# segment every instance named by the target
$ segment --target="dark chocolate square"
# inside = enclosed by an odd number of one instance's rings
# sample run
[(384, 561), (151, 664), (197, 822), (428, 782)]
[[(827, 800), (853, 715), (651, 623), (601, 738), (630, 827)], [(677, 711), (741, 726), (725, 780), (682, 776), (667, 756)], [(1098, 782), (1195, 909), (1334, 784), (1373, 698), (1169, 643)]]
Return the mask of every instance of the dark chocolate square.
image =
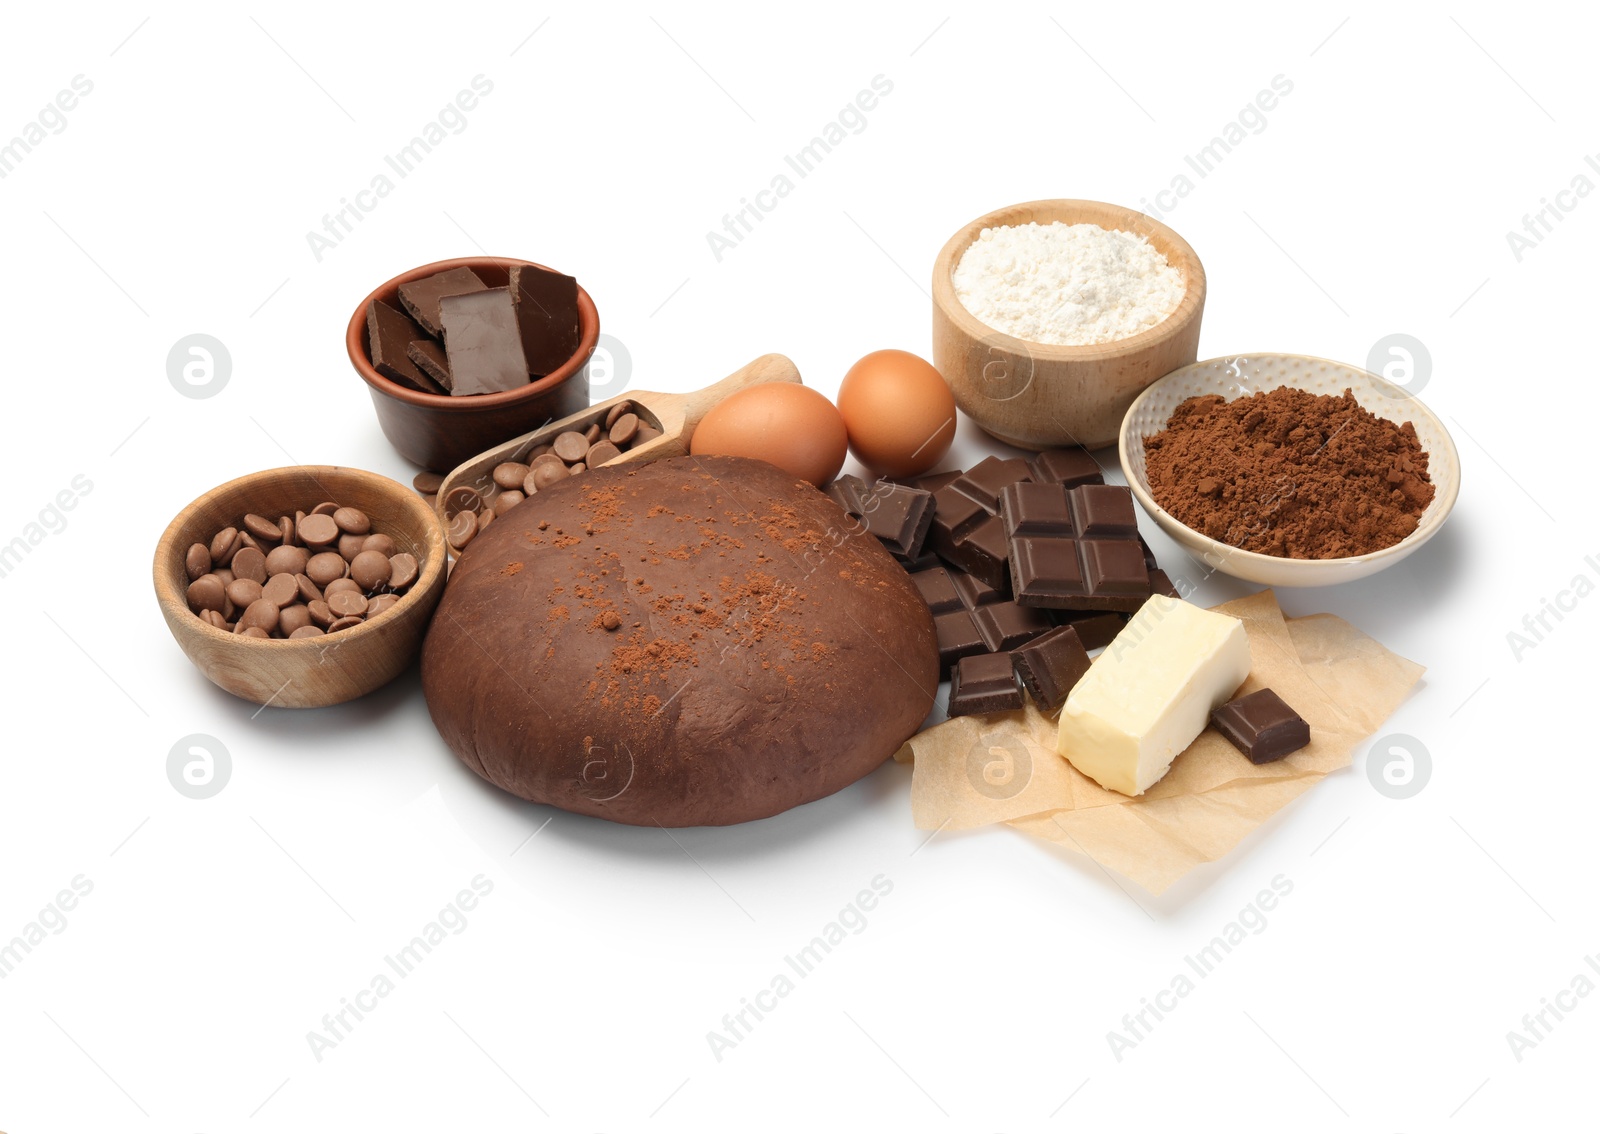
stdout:
[(934, 622), (942, 675), (947, 675), (951, 666), (962, 657), (985, 652), (985, 641), (968, 611), (963, 608), (934, 615)]
[(1003, 521), (997, 516), (988, 516), (954, 542), (953, 546), (934, 545), (940, 555), (956, 566), (997, 588), (1005, 587), (1008, 580), (1009, 541), (1006, 536)]
[(1010, 565), (1013, 595), (1020, 601), (1039, 606), (1064, 606), (1069, 600), (1085, 594), (1085, 583), (1075, 540), (1067, 538), (1041, 537), (1023, 537), (1014, 541)]
[(952, 584), (965, 605), (970, 609), (993, 602), (1003, 601), (1010, 597), (1008, 589), (992, 586), (983, 580), (958, 569), (953, 569), (951, 573)]
[(1092, 664), (1086, 650), (1073, 626), (1059, 626), (1018, 647), (1012, 655), (1015, 672), (1029, 694), (1042, 710), (1052, 713), (1059, 709), (1071, 690)]
[(934, 517), (935, 508), (932, 493), (881, 480), (860, 496), (860, 517), (870, 533), (877, 537), (892, 553), (914, 559), (920, 552)]
[(1084, 448), (1073, 447), (1059, 450), (1050, 450), (1039, 453), (1031, 462), (1032, 478), (1037, 481), (1062, 485), (1069, 488), (1082, 484), (1103, 484), (1103, 474), (1097, 460)]
[(1070, 625), (1077, 633), (1085, 649), (1092, 650), (1108, 646), (1126, 625), (1126, 619), (1123, 614), (1111, 612), (1061, 611), (1060, 616), (1064, 625)]
[(980, 503), (991, 512), (998, 510), (1000, 493), (1005, 486), (1029, 478), (1031, 474), (1026, 461), (1019, 459), (1005, 459), (989, 456), (953, 482), (952, 486)]
[(1066, 492), (1058, 485), (1029, 482), (1019, 482), (1007, 486), (1002, 490), (1000, 508), (1006, 531), (1011, 537), (1024, 536), (1062, 534), (1072, 525), (1073, 520), (1068, 505)]
[(1012, 657), (1006, 653), (991, 653), (970, 656), (960, 659), (952, 673), (948, 715), (957, 716), (1015, 710), (1022, 708), (1022, 696), (1013, 670)]
[(1024, 607), (1008, 600), (979, 606), (972, 611), (972, 617), (988, 650), (992, 652), (1010, 650), (1051, 629), (1053, 624), (1045, 612), (1036, 608)]
[(1278, 760), (1307, 745), (1310, 740), (1309, 724), (1270, 689), (1262, 689), (1232, 701), (1212, 711), (1211, 722), (1217, 730), (1256, 765)]
[(1079, 541), (1079, 550), (1083, 566), (1083, 578), (1090, 595), (1108, 599), (1126, 597), (1133, 604), (1119, 609), (1137, 610), (1150, 593), (1150, 573), (1145, 567), (1138, 545), (1131, 540), (1090, 538)]
[(432, 385), (427, 389), (436, 393), (448, 393), (453, 383), (448, 366), (447, 356), (439, 343), (431, 338), (422, 338), (408, 343), (407, 354), (409, 359)]
[(964, 604), (953, 583), (949, 572), (939, 565), (912, 573), (910, 578), (932, 613), (939, 614), (963, 608)]
[(1076, 534), (1080, 537), (1101, 536), (1135, 539), (1138, 535), (1136, 515), (1131, 491), (1124, 486), (1104, 485), (1084, 485), (1073, 489), (1069, 493)]
[(860, 517), (862, 509), (862, 498), (868, 488), (861, 478), (852, 475), (844, 475), (835, 478), (823, 492), (840, 505), (846, 513), (853, 517)]

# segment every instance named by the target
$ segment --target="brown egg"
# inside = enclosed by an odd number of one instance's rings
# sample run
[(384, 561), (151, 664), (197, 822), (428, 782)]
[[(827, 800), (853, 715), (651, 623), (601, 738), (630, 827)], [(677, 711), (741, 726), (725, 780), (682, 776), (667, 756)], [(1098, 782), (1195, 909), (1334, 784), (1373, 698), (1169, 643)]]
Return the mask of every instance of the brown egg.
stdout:
[(903, 350), (887, 349), (869, 353), (850, 368), (839, 388), (838, 407), (847, 428), (850, 450), (863, 465), (882, 476), (905, 478), (931, 469), (946, 453), (956, 433), (956, 407), (952, 392), (938, 371), (924, 359)]
[(772, 382), (752, 386), (729, 396), (705, 414), (691, 436), (690, 451), (693, 455), (740, 456), (764, 460), (818, 487), (828, 484), (838, 472), (845, 459), (848, 441), (844, 421), (832, 403), (821, 393), (795, 383)]

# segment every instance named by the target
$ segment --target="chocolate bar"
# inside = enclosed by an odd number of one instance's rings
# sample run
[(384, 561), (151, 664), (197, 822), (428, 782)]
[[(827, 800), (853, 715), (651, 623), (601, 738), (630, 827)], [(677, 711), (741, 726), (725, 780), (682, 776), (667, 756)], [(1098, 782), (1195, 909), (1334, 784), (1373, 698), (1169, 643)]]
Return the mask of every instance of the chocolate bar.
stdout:
[(444, 338), (444, 330), (440, 315), (440, 301), (442, 297), (486, 290), (488, 285), (469, 268), (460, 267), (399, 285), (398, 296), (401, 304), (416, 322), (435, 338)]
[(1126, 487), (1089, 484), (1067, 489), (1059, 485), (1010, 485), (1002, 493), (1001, 518), (1010, 542), (1008, 564), (1014, 599), (1022, 605), (1080, 610), (1136, 611), (1151, 594), (1150, 569), (1146, 567), (1130, 491)]
[(1104, 613), (1081, 611), (1060, 611), (1062, 625), (1069, 625), (1076, 631), (1085, 650), (1099, 649), (1110, 644), (1126, 624), (1126, 617), (1121, 614), (1108, 612)]
[(452, 381), (451, 395), (458, 396), (500, 392), (528, 384), (529, 377), (512, 296), (508, 288), (495, 288), (439, 297), (439, 312), (445, 335), (445, 349)]
[(577, 352), (581, 337), (576, 281), (573, 277), (531, 265), (513, 264), (509, 270), (509, 288), (515, 300), (518, 324), (528, 371), (533, 377), (541, 377), (560, 368)]
[(1262, 689), (1219, 706), (1211, 715), (1212, 725), (1254, 764), (1264, 764), (1280, 759), (1306, 746), (1310, 740), (1309, 725), (1271, 689)]
[(368, 306), (367, 321), (369, 354), (374, 368), (383, 376), (408, 387), (432, 393), (443, 393), (426, 374), (422, 373), (408, 356), (408, 343), (422, 337), (422, 332), (414, 322), (403, 313), (381, 300), (373, 300)]
[(934, 492), (935, 512), (927, 543), (941, 558), (997, 587), (1006, 586), (1009, 545), (1003, 525), (998, 518), (999, 496), (1007, 485), (1026, 480), (1030, 475), (1026, 461), (990, 457)]
[(409, 359), (425, 376), (439, 387), (438, 392), (444, 393), (449, 391), (453, 385), (446, 355), (440, 344), (431, 339), (419, 339), (408, 344), (407, 353)]
[(957, 664), (952, 674), (948, 710), (950, 717), (1021, 709), (1023, 703), (1014, 670), (1010, 653), (989, 653), (964, 657)]
[(1073, 687), (1089, 668), (1092, 663), (1076, 631), (1070, 626), (1061, 626), (1033, 639), (1015, 650), (1011, 655), (1017, 676), (1028, 693), (1042, 710), (1052, 713), (1058, 710)]

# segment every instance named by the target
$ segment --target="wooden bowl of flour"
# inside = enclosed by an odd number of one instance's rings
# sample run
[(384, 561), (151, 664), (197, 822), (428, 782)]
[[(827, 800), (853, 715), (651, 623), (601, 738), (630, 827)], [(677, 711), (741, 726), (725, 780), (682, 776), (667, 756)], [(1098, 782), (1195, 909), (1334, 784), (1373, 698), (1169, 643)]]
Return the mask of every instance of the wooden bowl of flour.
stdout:
[[(1206, 289), (1204, 267), (1190, 245), (1172, 229), (1141, 212), (1101, 202), (1061, 199), (1018, 204), (981, 216), (956, 232), (941, 250), (933, 271), (933, 363), (950, 385), (960, 408), (989, 434), (1011, 445), (1034, 450), (1071, 445), (1102, 449), (1117, 442), (1123, 417), (1139, 393), (1161, 377), (1196, 361)], [(1184, 291), (1177, 308), (1162, 321), (1125, 339), (1083, 346), (1031, 342), (986, 325), (964, 306), (956, 291), (953, 275), (965, 252), (986, 228), (1058, 222), (1069, 224), (1087, 223), (1140, 235), (1182, 275)]]

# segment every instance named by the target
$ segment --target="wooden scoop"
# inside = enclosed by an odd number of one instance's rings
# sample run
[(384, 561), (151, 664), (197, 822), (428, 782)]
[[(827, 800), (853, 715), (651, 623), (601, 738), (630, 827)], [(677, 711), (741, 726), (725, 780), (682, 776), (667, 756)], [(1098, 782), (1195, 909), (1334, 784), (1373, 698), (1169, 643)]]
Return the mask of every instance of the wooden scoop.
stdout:
[(661, 435), (641, 445), (635, 445), (606, 464), (613, 465), (687, 455), (694, 430), (706, 413), (728, 396), (753, 385), (771, 382), (800, 383), (800, 376), (793, 362), (783, 354), (765, 354), (713, 385), (688, 393), (627, 392), (593, 405), (580, 412), (492, 448), (458, 466), (445, 479), (437, 495), (436, 510), (447, 525), (446, 505), (452, 490), (464, 486), (472, 488), (487, 502), (500, 492), (492, 477), (495, 467), (506, 462), (526, 462), (533, 449), (552, 443), (559, 434), (569, 431), (584, 432), (592, 422), (602, 424), (613, 406), (626, 401), (641, 421), (661, 431)]

